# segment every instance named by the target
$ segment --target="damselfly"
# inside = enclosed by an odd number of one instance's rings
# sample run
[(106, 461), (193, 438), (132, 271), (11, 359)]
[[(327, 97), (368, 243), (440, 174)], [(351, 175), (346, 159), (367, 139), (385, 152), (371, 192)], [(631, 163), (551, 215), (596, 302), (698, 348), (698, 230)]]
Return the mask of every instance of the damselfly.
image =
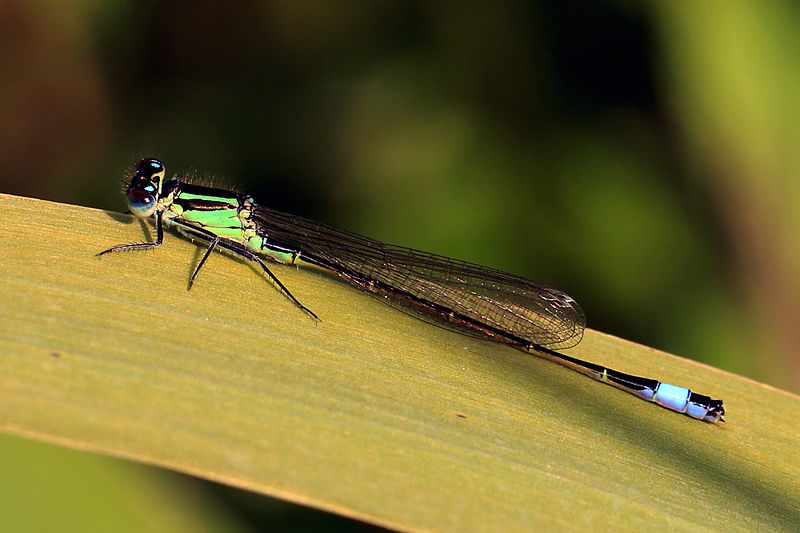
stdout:
[(551, 360), (664, 407), (705, 421), (723, 421), (723, 402), (678, 386), (624, 373), (554, 351), (573, 347), (581, 341), (585, 325), (585, 317), (579, 305), (563, 291), (498, 270), (441, 256), (383, 243), (307, 219), (265, 208), (248, 195), (183, 182), (175, 178), (165, 180), (165, 166), (157, 159), (144, 159), (137, 164), (126, 191), (130, 211), (139, 218), (155, 217), (156, 237), (155, 242), (117, 245), (100, 253), (147, 249), (162, 245), (164, 225), (172, 226), (185, 235), (208, 242), (208, 247), (189, 278), (189, 289), (212, 251), (219, 248), (256, 263), (294, 304), (315, 319), (317, 315), (300, 303), (271, 271), (262, 257), (286, 264), (312, 265), (334, 273), (359, 288), (405, 306), (454, 328), (508, 344)]

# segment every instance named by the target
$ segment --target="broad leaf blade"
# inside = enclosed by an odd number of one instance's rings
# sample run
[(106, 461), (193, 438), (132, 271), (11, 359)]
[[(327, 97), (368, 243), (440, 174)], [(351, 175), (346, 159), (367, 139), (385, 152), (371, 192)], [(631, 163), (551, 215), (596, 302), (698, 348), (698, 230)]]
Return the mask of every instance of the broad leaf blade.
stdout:
[(0, 261), (0, 428), (7, 432), (158, 465), (404, 530), (529, 530), (537, 527), (588, 530), (607, 525), (626, 530), (791, 528), (800, 525), (800, 463), (796, 456), (799, 435), (795, 419), (800, 403), (795, 396), (711, 368), (591, 331), (571, 353), (625, 371), (663, 379), (725, 400), (728, 423), (715, 425), (694, 421), (514, 349), (436, 328), (408, 316), (324, 274), (275, 265), (274, 272), (323, 322), (316, 323), (294, 307), (253, 268), (231, 257), (214, 254), (189, 293), (185, 283), (199, 253), (196, 245), (172, 235), (154, 252), (93, 256), (113, 244), (141, 240), (141, 227), (126, 217), (91, 209), (0, 195), (0, 219), (4, 248)]

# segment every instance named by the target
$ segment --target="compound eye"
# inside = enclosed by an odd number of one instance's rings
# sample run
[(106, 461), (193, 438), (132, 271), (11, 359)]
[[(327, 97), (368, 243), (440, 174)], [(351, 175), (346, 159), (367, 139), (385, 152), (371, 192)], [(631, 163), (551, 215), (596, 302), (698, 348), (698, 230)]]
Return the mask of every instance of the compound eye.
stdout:
[(153, 195), (141, 190), (134, 189), (127, 192), (127, 196), (129, 209), (134, 215), (140, 218), (145, 218), (149, 217), (154, 213), (156, 205), (155, 199)]
[(147, 158), (140, 161), (136, 164), (135, 169), (136, 173), (138, 174), (150, 176), (164, 171), (165, 167), (158, 159), (151, 158)]

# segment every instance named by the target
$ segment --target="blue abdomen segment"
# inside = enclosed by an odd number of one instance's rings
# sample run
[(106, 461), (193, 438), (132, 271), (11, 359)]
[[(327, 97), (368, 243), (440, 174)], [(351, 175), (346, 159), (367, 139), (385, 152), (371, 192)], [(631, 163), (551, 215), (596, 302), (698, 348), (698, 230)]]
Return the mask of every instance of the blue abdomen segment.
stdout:
[(689, 389), (662, 382), (656, 388), (652, 400), (662, 406), (675, 411), (683, 413), (693, 418), (701, 420), (717, 421), (721, 418), (712, 407), (713, 400), (706, 396), (693, 393)]
[(680, 412), (686, 412), (686, 409), (691, 391), (686, 388), (680, 387), (667, 383), (660, 383), (656, 388), (653, 401), (667, 408)]

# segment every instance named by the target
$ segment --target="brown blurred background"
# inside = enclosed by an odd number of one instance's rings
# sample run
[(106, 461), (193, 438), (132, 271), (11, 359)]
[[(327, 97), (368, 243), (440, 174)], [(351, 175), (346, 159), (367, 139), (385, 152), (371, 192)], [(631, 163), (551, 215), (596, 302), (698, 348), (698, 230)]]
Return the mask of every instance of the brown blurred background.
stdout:
[[(120, 211), (127, 209), (119, 188), (133, 162), (146, 155), (161, 158), (172, 171), (207, 178), (252, 192), (262, 203), (392, 242), (494, 266), (563, 288), (584, 306), (589, 326), (800, 393), (800, 255), (795, 239), (800, 227), (800, 6), (790, 1), (606, 3), (497, 1), (493, 2), (415, 2), (411, 1), (135, 2), (130, 0), (66, 2), (0, 0), (0, 191)], [(243, 530), (263, 527), (279, 515), (300, 526), (302, 511), (203, 485), (197, 489)], [(191, 482), (153, 472), (158, 484)], [(359, 528), (355, 523), (336, 521), (337, 528)]]

